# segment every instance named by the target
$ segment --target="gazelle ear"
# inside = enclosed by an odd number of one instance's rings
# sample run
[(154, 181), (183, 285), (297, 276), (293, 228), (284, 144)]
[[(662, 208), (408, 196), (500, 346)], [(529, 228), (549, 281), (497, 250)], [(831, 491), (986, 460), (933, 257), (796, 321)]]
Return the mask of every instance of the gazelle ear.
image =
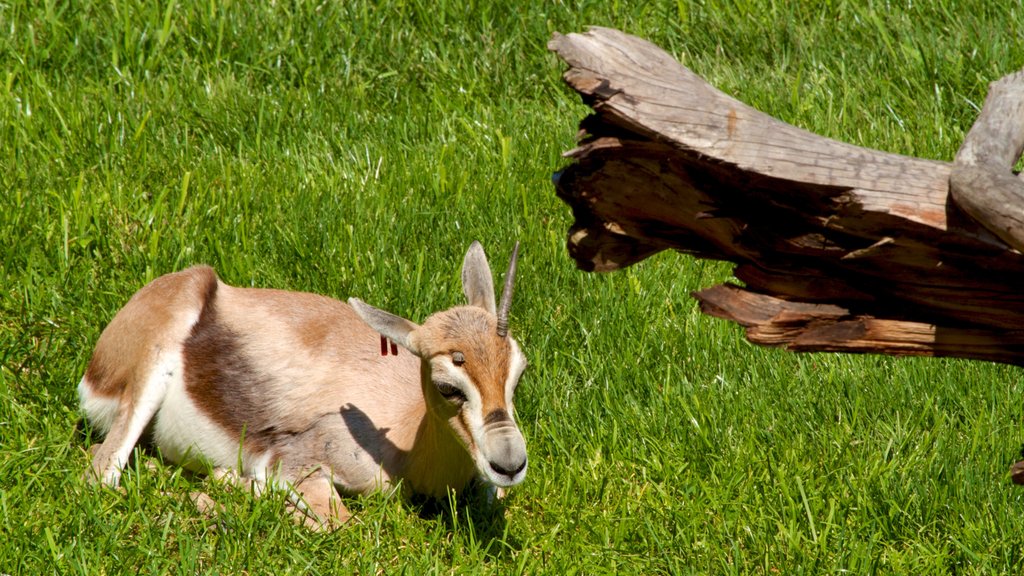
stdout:
[(462, 278), (463, 290), (469, 304), (482, 308), (492, 314), (496, 314), (495, 294), (491, 271), (483, 249), (479, 242), (474, 241), (469, 248), (465, 256), (462, 271)]
[(348, 299), (348, 303), (366, 324), (387, 338), (405, 348), (414, 354), (418, 355), (418, 348), (412, 334), (419, 326), (411, 321), (372, 306), (354, 297)]

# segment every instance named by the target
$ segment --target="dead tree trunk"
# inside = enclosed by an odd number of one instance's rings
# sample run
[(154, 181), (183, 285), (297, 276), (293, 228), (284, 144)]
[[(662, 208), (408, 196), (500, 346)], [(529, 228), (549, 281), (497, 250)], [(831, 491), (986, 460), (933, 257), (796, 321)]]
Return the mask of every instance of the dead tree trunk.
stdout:
[(1024, 184), (1011, 172), (1024, 147), (1024, 72), (996, 81), (980, 116), (953, 164), (875, 151), (828, 139), (779, 121), (721, 93), (652, 44), (614, 30), (594, 28), (584, 34), (556, 35), (548, 46), (570, 65), (564, 79), (595, 112), (582, 121), (580, 146), (566, 154), (574, 161), (555, 177), (557, 194), (572, 207), (575, 219), (568, 238), (569, 252), (583, 270), (608, 271), (627, 266), (665, 249), (736, 263), (735, 275), (745, 286), (725, 284), (694, 293), (705, 313), (742, 323), (751, 342), (797, 350), (961, 357), (1024, 365), (1024, 255)]

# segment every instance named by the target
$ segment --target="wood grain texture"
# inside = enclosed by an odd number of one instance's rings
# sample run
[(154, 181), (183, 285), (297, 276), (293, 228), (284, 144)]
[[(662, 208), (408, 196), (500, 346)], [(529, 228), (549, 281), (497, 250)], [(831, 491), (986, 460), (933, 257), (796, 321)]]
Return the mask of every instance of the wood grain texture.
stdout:
[(979, 117), (968, 133), (955, 159), (950, 179), (950, 195), (961, 208), (990, 231), (1019, 251), (1024, 250), (1024, 183), (1012, 174), (1012, 169), (1024, 150), (1024, 70), (1007, 76), (992, 83)]
[[(990, 115), (992, 129), (981, 127), (957, 165), (881, 152), (829, 139), (777, 120), (718, 91), (652, 43), (614, 30), (594, 27), (584, 34), (555, 35), (548, 46), (570, 65), (563, 78), (594, 111), (582, 121), (579, 145), (565, 155), (573, 161), (554, 177), (556, 192), (572, 209), (575, 220), (568, 234), (568, 251), (583, 270), (609, 271), (633, 264), (661, 250), (673, 249), (700, 257), (735, 262), (737, 278), (745, 284), (695, 293), (706, 312), (744, 324), (751, 342), (806, 351), (820, 350), (965, 357), (1024, 365), (1024, 294), (1024, 257), (1003, 239), (992, 219), (977, 221), (950, 199), (950, 176), (959, 174), (970, 180), (964, 188), (988, 192), (978, 172), (1024, 186), (1009, 170), (1024, 144), (1024, 129), (1006, 129), (997, 110)], [(1023, 98), (1009, 97), (1018, 112)]]

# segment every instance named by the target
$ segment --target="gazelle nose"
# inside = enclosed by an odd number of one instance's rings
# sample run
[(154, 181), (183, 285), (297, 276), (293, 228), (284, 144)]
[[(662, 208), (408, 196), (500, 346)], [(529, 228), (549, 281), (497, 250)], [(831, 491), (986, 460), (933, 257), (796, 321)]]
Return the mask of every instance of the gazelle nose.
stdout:
[(491, 469), (498, 474), (511, 478), (512, 478), (526, 467), (527, 461), (524, 457), (522, 461), (514, 463), (499, 463), (492, 461), (489, 462)]

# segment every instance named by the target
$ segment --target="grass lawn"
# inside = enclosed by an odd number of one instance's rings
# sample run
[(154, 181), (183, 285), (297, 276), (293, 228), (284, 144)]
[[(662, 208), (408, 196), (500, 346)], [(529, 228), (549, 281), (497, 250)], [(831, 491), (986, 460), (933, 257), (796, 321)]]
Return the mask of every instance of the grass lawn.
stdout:
[[(792, 354), (747, 345), (738, 327), (699, 315), (689, 291), (731, 278), (729, 266), (666, 253), (612, 275), (576, 271), (563, 245), (571, 217), (549, 183), (587, 110), (561, 82), (562, 64), (544, 48), (550, 35), (602, 24), (649, 38), (727, 93), (781, 119), (832, 138), (898, 153), (950, 161), (984, 98), (988, 83), (1024, 64), (1020, 1), (850, 2), (703, 1), (452, 2), (411, 0), (291, 2), (90, 0), (0, 2), (0, 574), (222, 573), (227, 574), (638, 574), (1021, 573), (1024, 568), (1024, 490), (1010, 485), (1008, 471), (1024, 439), (1020, 369), (962, 361)], [(150, 452), (137, 453), (117, 492), (84, 484), (89, 431), (80, 427), (75, 388), (102, 328), (132, 293), (153, 277), (196, 263), (210, 263), (228, 283), (312, 291), (341, 298), (354, 295), (415, 320), (461, 301), (457, 268), (470, 241), (479, 238), (500, 270), (515, 240), (523, 242), (512, 327), (531, 363), (518, 392), (517, 411), (530, 451), (530, 473), (497, 510), (473, 493), (441, 503), (410, 502), (385, 494), (346, 501), (358, 520), (331, 534), (313, 534), (286, 519), (281, 496), (257, 498), (181, 472)], [(214, 521), (194, 511), (187, 494), (208, 489), (227, 509)]]

